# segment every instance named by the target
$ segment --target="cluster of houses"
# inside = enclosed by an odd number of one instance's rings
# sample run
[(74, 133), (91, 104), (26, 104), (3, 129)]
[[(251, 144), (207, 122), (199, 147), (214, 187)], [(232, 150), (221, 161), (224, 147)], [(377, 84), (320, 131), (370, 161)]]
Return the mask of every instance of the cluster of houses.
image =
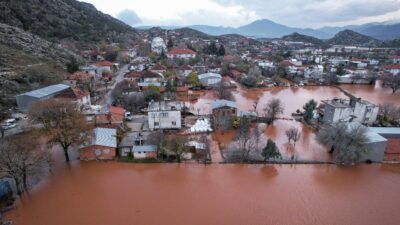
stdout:
[[(381, 53), (384, 57), (364, 55), (372, 49), (348, 46), (332, 46), (326, 50), (308, 43), (281, 41), (256, 42), (250, 39), (219, 39), (208, 40), (202, 37), (184, 37), (182, 31), (171, 31), (159, 32), (154, 35), (145, 34), (143, 40), (150, 48), (150, 54), (143, 55), (137, 46), (123, 52), (129, 59), (129, 68), (122, 78), (129, 83), (129, 90), (123, 90), (125, 95), (134, 92), (144, 92), (156, 86), (161, 93), (167, 92), (168, 87), (172, 82), (177, 98), (171, 100), (164, 96), (161, 100), (148, 102), (147, 108), (143, 109), (141, 115), (132, 115), (123, 108), (109, 105), (95, 105), (97, 100), (93, 86), (96, 82), (113, 81), (113, 75), (119, 68), (119, 64), (108, 61), (101, 57), (92, 65), (80, 67), (79, 71), (65, 76), (63, 83), (21, 94), (16, 97), (18, 108), (23, 112), (27, 112), (33, 103), (50, 98), (61, 98), (76, 102), (86, 117), (88, 123), (93, 125), (93, 139), (80, 148), (80, 159), (88, 160), (114, 159), (117, 155), (138, 158), (157, 158), (158, 145), (147, 140), (159, 130), (195, 133), (211, 132), (220, 118), (255, 117), (256, 113), (239, 110), (235, 102), (221, 99), (211, 102), (212, 114), (200, 117), (192, 124), (185, 124), (184, 115), (186, 109), (185, 100), (178, 101), (180, 96), (188, 96), (191, 91), (200, 88), (207, 89), (230, 88), (237, 87), (235, 81), (248, 76), (238, 64), (255, 66), (262, 70), (263, 75), (256, 85), (271, 87), (277, 85), (272, 76), (283, 70), (285, 78), (295, 82), (298, 86), (320, 84), (326, 84), (330, 74), (335, 74), (337, 83), (369, 83), (378, 75), (398, 75), (400, 71), (400, 56)], [(333, 124), (337, 122), (359, 123), (369, 125), (375, 124), (379, 111), (379, 107), (364, 100), (350, 97), (350, 99), (331, 99), (322, 102), (323, 107), (318, 112), (325, 124)], [(223, 44), (228, 50), (224, 57), (203, 54), (193, 50), (193, 46), (200, 47), (211, 43)], [(124, 130), (125, 135), (119, 140), (118, 130), (129, 120), (129, 128)], [(151, 54), (164, 55), (172, 64), (151, 58)], [(169, 38), (174, 40), (174, 46), (166, 46)], [(201, 148), (201, 143), (191, 141), (192, 146)], [(187, 81), (193, 78), (197, 81), (198, 87)], [(291, 51), (288, 55), (283, 57), (277, 53)], [(282, 85), (289, 85), (293, 83), (286, 80)], [(363, 57), (358, 58), (354, 57), (354, 52)], [(379, 49), (374, 50), (379, 53)]]

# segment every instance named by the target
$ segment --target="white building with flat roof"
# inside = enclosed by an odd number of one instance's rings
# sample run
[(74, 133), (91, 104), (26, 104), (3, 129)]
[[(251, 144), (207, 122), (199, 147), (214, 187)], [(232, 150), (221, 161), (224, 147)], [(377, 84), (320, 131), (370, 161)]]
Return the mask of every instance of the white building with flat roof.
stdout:
[(169, 102), (164, 101), (160, 102), (150, 102), (148, 109), (148, 116), (149, 128), (150, 130), (165, 129), (181, 129), (182, 123), (181, 112), (184, 106), (184, 104), (180, 102)]
[(358, 122), (364, 124), (371, 125), (376, 121), (379, 110), (379, 106), (371, 103), (364, 100), (354, 98), (350, 100), (335, 98), (336, 99), (321, 101), (325, 104), (324, 111), (323, 122), (327, 124), (331, 124), (339, 122)]

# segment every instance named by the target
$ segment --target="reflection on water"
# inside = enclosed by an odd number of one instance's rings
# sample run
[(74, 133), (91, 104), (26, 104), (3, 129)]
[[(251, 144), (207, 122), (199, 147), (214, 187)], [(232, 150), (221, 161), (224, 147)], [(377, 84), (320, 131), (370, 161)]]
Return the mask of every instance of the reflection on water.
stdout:
[[(239, 85), (237, 89), (233, 91), (234, 100), (240, 110), (247, 111), (253, 110), (253, 105), (254, 101), (259, 101), (257, 111), (261, 116), (264, 105), (272, 98), (278, 98), (283, 102), (285, 110), (282, 117), (291, 118), (291, 114), (302, 108), (305, 103), (312, 99), (320, 103), (323, 100), (331, 99), (335, 97), (346, 98), (346, 96), (338, 89), (334, 87), (316, 86), (307, 86), (303, 88), (293, 87), (289, 88), (285, 87), (250, 89), (245, 89)], [(273, 139), (278, 145), (282, 154), (286, 157), (295, 157), (296, 159), (330, 161), (330, 157), (326, 152), (325, 148), (317, 143), (315, 139), (315, 134), (307, 127), (295, 121), (279, 120), (272, 126), (264, 127), (264, 131), (265, 137), (262, 145), (265, 145), (268, 138)], [(387, 102), (400, 106), (400, 93), (392, 94), (390, 89), (382, 88), (380, 82), (375, 85), (341, 85), (342, 88), (357, 96), (376, 104), (380, 104)], [(211, 114), (211, 104), (217, 97), (213, 91), (206, 91), (199, 94), (200, 98), (196, 101), (189, 104), (190, 109), (193, 113), (197, 114), (199, 108), (200, 114)], [(301, 129), (302, 133), (302, 137), (295, 147), (292, 145), (288, 145), (285, 131), (291, 127), (297, 127)], [(223, 134), (213, 134), (213, 140), (218, 143), (222, 149), (229, 146), (234, 136), (234, 131), (230, 131)]]
[(397, 208), (400, 201), (398, 190), (400, 185), (399, 166), (393, 165), (366, 165), (353, 168), (343, 168), (331, 165), (242, 165), (152, 164), (124, 164), (112, 162), (104, 163), (91, 162), (82, 164), (76, 162), (68, 172), (60, 168), (52, 176), (50, 180), (22, 199), (15, 210), (8, 213), (6, 217), (14, 219), (14, 224), (29, 225), (68, 225), (75, 224), (96, 225), (165, 224), (317, 224), (329, 224), (334, 225), (351, 224), (374, 225), (378, 224), (397, 225), (400, 218)]

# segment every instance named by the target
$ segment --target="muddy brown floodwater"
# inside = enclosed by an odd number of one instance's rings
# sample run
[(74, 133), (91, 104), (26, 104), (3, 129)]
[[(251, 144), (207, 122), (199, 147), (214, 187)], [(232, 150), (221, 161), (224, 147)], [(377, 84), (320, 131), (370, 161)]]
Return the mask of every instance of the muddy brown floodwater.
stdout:
[[(24, 195), (16, 204), (16, 208), (5, 215), (17, 225), (101, 225), (162, 224), (169, 225), (206, 224), (211, 225), (230, 224), (234, 225), (251, 224), (296, 224), (301, 225), (318, 224), (341, 225), (400, 225), (400, 214), (398, 210), (400, 203), (400, 165), (366, 165), (348, 168), (343, 168), (332, 165), (228, 165), (214, 164), (206, 166), (197, 164), (125, 164), (114, 162), (101, 163), (97, 162), (82, 163), (76, 160), (67, 166), (62, 161), (62, 151), (54, 151), (56, 160), (55, 172), (28, 194)], [(285, 105), (284, 117), (288, 117), (312, 98), (318, 101), (335, 97), (345, 97), (337, 88), (328, 87), (283, 88), (248, 90), (239, 87), (233, 94), (240, 110), (251, 110), (254, 99), (260, 99), (259, 109), (272, 97), (281, 99)], [(275, 139), (284, 156), (296, 155), (301, 159), (329, 160), (325, 149), (315, 142), (315, 134), (306, 127), (295, 121), (279, 120), (272, 126), (261, 125), (266, 138)], [(400, 93), (392, 95), (389, 89), (382, 89), (378, 84), (374, 86), (359, 86), (345, 85), (341, 87), (362, 98), (377, 104), (385, 102), (400, 105)], [(201, 98), (190, 105), (193, 113), (208, 114), (211, 110), (210, 103), (216, 98), (212, 91), (201, 93)], [(299, 127), (302, 132), (302, 137), (295, 149), (286, 148), (287, 141), (283, 132), (291, 126)], [(230, 131), (223, 135), (216, 133), (212, 134), (214, 148), (225, 147), (234, 138), (234, 133)], [(213, 160), (222, 161), (218, 148), (213, 153)]]
[[(246, 89), (237, 84), (238, 88), (232, 91), (233, 96), (239, 110), (246, 111), (253, 110), (253, 102), (258, 101), (257, 111), (262, 115), (262, 110), (270, 99), (276, 98), (281, 100), (285, 109), (282, 118), (291, 119), (291, 115), (298, 109), (302, 110), (303, 105), (310, 100), (313, 99), (319, 103), (323, 100), (327, 100), (336, 97), (347, 98), (338, 88), (327, 86), (307, 86), (302, 88), (296, 87), (282, 87), (268, 88)], [(306, 126), (293, 120), (278, 120), (271, 126), (260, 126), (266, 137), (262, 139), (261, 145), (265, 145), (268, 138), (270, 138), (276, 142), (284, 158), (289, 158), (294, 157), (299, 160), (307, 160), (330, 161), (330, 157), (325, 148), (317, 143), (315, 139), (315, 134)], [(400, 106), (400, 92), (393, 94), (389, 88), (382, 88), (382, 84), (378, 81), (375, 85), (341, 85), (340, 87), (358, 97), (376, 104), (381, 104), (387, 102), (395, 105)], [(211, 104), (217, 97), (214, 91), (207, 91), (203, 92), (196, 92), (199, 96), (199, 100), (189, 103), (189, 107), (192, 113), (197, 114), (211, 114)], [(213, 133), (213, 139), (217, 144), (213, 145), (214, 153), (227, 147), (235, 135), (233, 130), (223, 134)], [(296, 146), (289, 145), (284, 131), (292, 127), (296, 127), (300, 129), (302, 136)], [(220, 145), (221, 149), (214, 149)]]
[(75, 161), (68, 167), (60, 168), (49, 178), (28, 195), (24, 196), (15, 209), (7, 214), (7, 218), (12, 219), (16, 225), (101, 225), (162, 224), (169, 225), (206, 224), (211, 225), (230, 224), (234, 225), (251, 224), (285, 224), (374, 225), (378, 224), (398, 225), (400, 220), (398, 209), (400, 198), (398, 191), (400, 184), (400, 166), (392, 165), (367, 165), (349, 168), (342, 168), (331, 165), (274, 165), (227, 165), (215, 164), (206, 166), (197, 164), (126, 164), (114, 162), (100, 163), (96, 162), (82, 163)]

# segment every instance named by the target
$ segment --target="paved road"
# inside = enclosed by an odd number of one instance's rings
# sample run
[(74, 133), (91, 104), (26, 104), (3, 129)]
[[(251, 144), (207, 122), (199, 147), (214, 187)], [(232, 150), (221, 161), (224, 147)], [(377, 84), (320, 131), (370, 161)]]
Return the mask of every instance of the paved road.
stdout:
[(116, 84), (123, 80), (124, 78), (125, 72), (128, 71), (129, 65), (128, 63), (127, 65), (125, 65), (117, 72), (115, 77), (113, 78), (115, 82), (114, 83), (113, 85), (108, 87), (108, 90), (104, 97), (104, 101), (103, 99), (104, 104), (112, 104), (113, 100), (111, 94), (112, 90), (115, 88)]

